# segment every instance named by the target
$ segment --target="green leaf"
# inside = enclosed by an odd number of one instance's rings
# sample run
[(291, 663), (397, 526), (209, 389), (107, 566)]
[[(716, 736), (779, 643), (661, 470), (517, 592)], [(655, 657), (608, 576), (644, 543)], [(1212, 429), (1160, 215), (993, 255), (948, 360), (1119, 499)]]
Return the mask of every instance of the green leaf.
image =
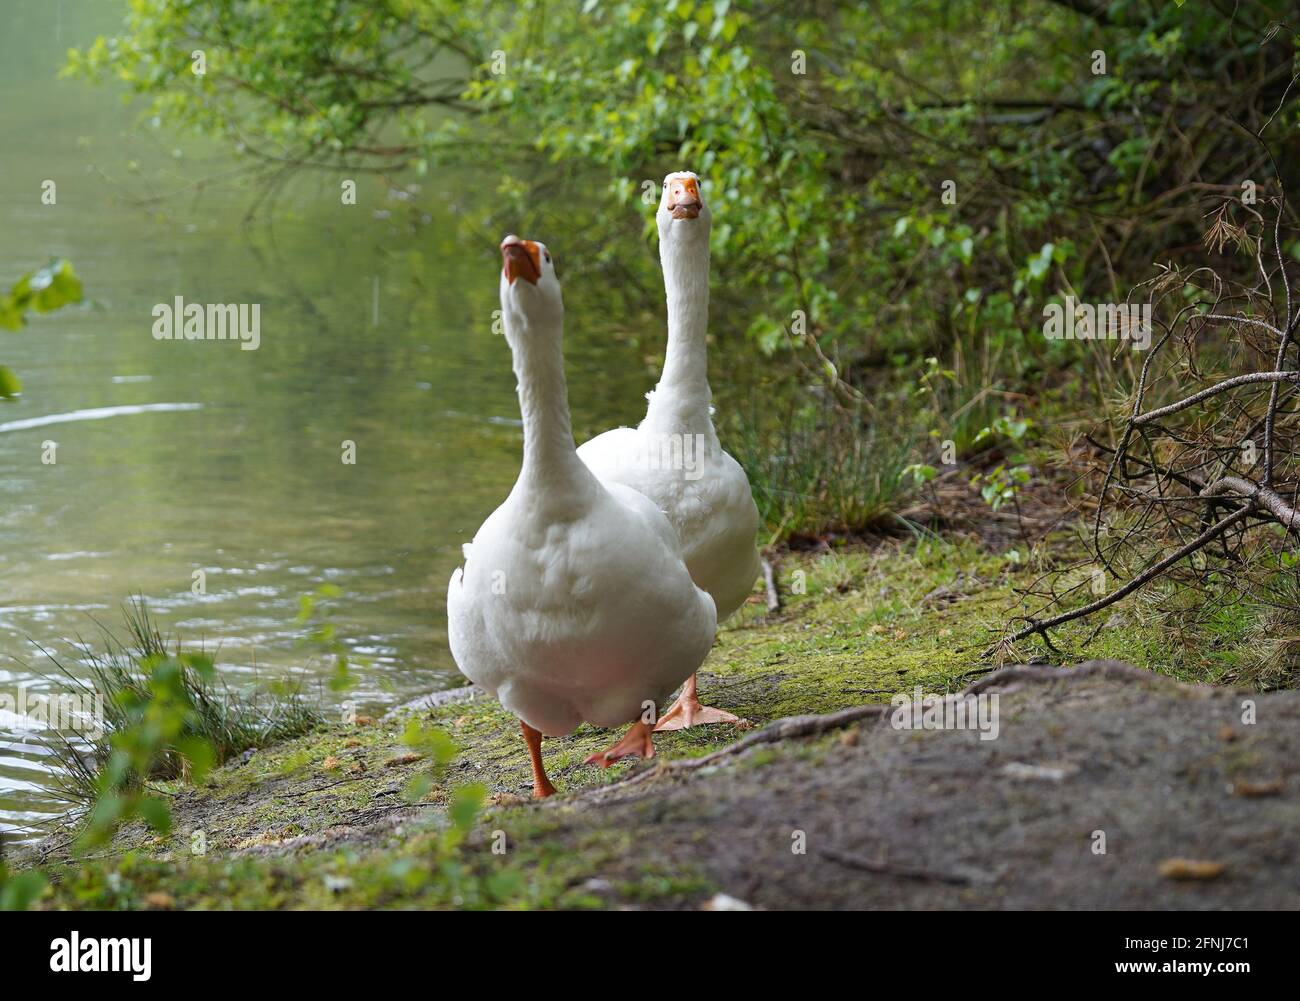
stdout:
[(6, 366), (0, 366), (0, 399), (14, 399), (22, 393), (22, 383), (14, 372)]
[(137, 806), (137, 810), (142, 819), (154, 830), (164, 836), (170, 832), (171, 826), (171, 820), (170, 811), (166, 801), (158, 797), (142, 797)]
[(524, 890), (524, 881), (521, 874), (512, 870), (501, 870), (488, 876), (486, 882), (487, 892), (497, 901), (508, 901), (517, 897)]
[(785, 328), (769, 316), (758, 314), (752, 321), (747, 331), (747, 336), (756, 342), (761, 352), (765, 355), (773, 355), (782, 343), (785, 335)]
[(0, 297), (0, 328), (11, 330), (20, 330), (24, 324), (24, 316), (18, 303), (11, 296)]
[(14, 875), (7, 875), (0, 871), (0, 911), (24, 911), (41, 896), (47, 884), (45, 876), (37, 870), (27, 870)]
[(213, 681), (216, 676), (215, 666), (211, 658), (204, 655), (186, 653), (181, 655), (180, 659), (184, 666), (197, 674), (205, 681)]
[(82, 286), (70, 263), (65, 260), (56, 260), (27, 277), (28, 284), (32, 293), (31, 304), (35, 311), (43, 313), (51, 312), (69, 304), (80, 302), (83, 296)]
[(483, 784), (475, 783), (458, 787), (453, 793), (448, 815), (454, 825), (462, 831), (468, 831), (472, 826), (487, 796), (487, 788)]
[(415, 803), (424, 798), (434, 785), (433, 778), (428, 772), (421, 772), (412, 776), (405, 785), (403, 795), (407, 802)]
[(216, 762), (216, 756), (215, 749), (209, 741), (196, 737), (185, 737), (176, 741), (176, 749), (189, 763), (191, 781), (196, 784), (202, 782), (214, 766)]
[(356, 686), (360, 680), (349, 670), (347, 657), (339, 653), (336, 657), (335, 668), (328, 681), (328, 686), (332, 692), (345, 692)]

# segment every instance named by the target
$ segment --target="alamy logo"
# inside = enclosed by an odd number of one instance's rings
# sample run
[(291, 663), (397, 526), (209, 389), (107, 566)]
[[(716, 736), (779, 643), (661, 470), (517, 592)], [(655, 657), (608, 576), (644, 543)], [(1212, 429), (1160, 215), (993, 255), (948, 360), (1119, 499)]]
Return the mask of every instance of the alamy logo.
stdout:
[(1110, 303), (1077, 303), (1073, 296), (1066, 295), (1063, 303), (1050, 303), (1043, 307), (1043, 333), (1050, 340), (1132, 340), (1134, 350), (1145, 350), (1150, 347), (1152, 336), (1152, 313), (1150, 304)]
[(51, 943), (50, 969), (54, 972), (130, 972), (133, 980), (139, 982), (148, 981), (151, 976), (151, 939), (127, 938), (108, 939), (90, 938), (82, 939), (77, 931), (73, 931), (69, 938), (55, 938)]
[(999, 712), (999, 694), (955, 695), (942, 695), (926, 696), (920, 686), (916, 686), (912, 694), (900, 693), (891, 698), (891, 704), (894, 708), (890, 721), (895, 730), (978, 730), (981, 741), (997, 739), (1000, 731)]
[(260, 345), (260, 304), (215, 304), (185, 303), (182, 296), (176, 296), (173, 302), (156, 304), (151, 311), (154, 319), (152, 334), (155, 340), (240, 340), (242, 350), (257, 350)]
[(678, 433), (653, 433), (640, 436), (636, 449), (616, 455), (615, 462), (616, 466), (651, 471), (673, 471), (682, 473), (685, 480), (692, 481), (700, 479), (704, 474), (703, 465), (710, 456), (709, 442), (704, 434)]
[(77, 731), (91, 741), (99, 740), (104, 735), (104, 696), (99, 692), (45, 694), (38, 692), (29, 692), (29, 682), (18, 685), (16, 698), (7, 692), (0, 692), (0, 711), (7, 726), (22, 734), (30, 730), (52, 729), (58, 731)]

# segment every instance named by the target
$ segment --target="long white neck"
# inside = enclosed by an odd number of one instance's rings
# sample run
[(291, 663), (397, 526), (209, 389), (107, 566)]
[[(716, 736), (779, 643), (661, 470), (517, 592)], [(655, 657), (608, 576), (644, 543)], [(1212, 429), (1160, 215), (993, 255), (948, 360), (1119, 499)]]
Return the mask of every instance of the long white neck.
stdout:
[(658, 432), (714, 433), (710, 413), (711, 393), (707, 373), (707, 337), (709, 290), (709, 244), (706, 232), (660, 241), (660, 255), (667, 299), (668, 339), (664, 369), (648, 408), (645, 426)]
[(514, 372), (516, 376), (524, 431), (524, 455), (519, 483), (531, 486), (544, 486), (551, 489), (562, 485), (587, 486), (590, 478), (583, 463), (576, 456), (568, 402), (559, 324), (547, 329), (536, 329), (525, 317), (515, 314), (511, 340)]

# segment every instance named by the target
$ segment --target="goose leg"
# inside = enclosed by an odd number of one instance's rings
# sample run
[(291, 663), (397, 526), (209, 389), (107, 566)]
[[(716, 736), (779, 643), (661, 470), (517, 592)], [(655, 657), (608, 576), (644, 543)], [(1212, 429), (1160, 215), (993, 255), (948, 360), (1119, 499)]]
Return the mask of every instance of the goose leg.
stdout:
[(697, 725), (716, 723), (741, 723), (741, 719), (733, 714), (711, 707), (703, 706), (699, 701), (696, 694), (697, 684), (696, 675), (692, 675), (685, 683), (679, 697), (661, 718), (655, 728), (656, 732), (686, 728)]
[(541, 744), (542, 734), (521, 720), (520, 724), (523, 735), (529, 750), (533, 774), (533, 798), (543, 798), (553, 795), (556, 791), (545, 772), (541, 751)]
[(637, 722), (632, 724), (622, 738), (608, 749), (596, 753), (587, 758), (585, 763), (598, 765), (604, 768), (625, 757), (637, 756), (647, 760), (654, 757), (655, 751), (653, 741), (654, 726), (643, 722)]

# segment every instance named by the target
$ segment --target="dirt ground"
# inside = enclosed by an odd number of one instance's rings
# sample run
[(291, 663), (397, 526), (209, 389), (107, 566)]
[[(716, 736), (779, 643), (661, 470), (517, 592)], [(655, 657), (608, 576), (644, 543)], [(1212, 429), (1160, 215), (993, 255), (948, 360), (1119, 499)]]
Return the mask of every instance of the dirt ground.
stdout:
[[(1070, 669), (1023, 667), (1004, 669), (974, 684), (965, 695), (998, 695), (999, 736), (984, 741), (976, 730), (896, 730), (888, 708), (855, 726), (813, 739), (760, 745), (699, 769), (660, 767), (654, 775), (541, 805), (562, 820), (561, 833), (579, 842), (595, 828), (632, 830), (637, 848), (609, 865), (591, 886), (615, 885), (637, 866), (694, 873), (725, 896), (716, 905), (774, 908), (1300, 908), (1300, 804), (1296, 792), (1300, 755), (1300, 692), (1260, 694), (1185, 685), (1116, 662), (1096, 661)], [(1255, 723), (1243, 723), (1253, 703)]]

